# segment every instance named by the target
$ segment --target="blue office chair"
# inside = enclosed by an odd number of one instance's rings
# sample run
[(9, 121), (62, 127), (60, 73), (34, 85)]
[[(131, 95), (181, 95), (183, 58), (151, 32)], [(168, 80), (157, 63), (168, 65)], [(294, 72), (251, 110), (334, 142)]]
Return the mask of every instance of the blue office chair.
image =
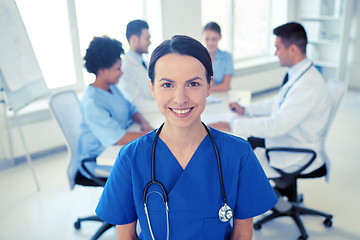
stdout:
[(309, 154), (310, 158), (308, 162), (297, 171), (291, 173), (287, 173), (281, 170), (282, 169), (273, 168), (280, 176), (280, 177), (272, 179), (276, 184), (274, 189), (279, 198), (278, 204), (272, 209), (272, 213), (254, 223), (254, 229), (259, 230), (264, 223), (278, 217), (289, 216), (294, 220), (301, 233), (298, 239), (303, 240), (307, 239), (308, 235), (301, 219), (300, 220), (300, 215), (314, 215), (321, 216), (325, 218), (323, 222), (326, 227), (332, 227), (332, 215), (322, 212), (301, 206), (302, 196), (297, 193), (297, 179), (316, 178), (327, 176), (328, 178), (329, 166), (329, 159), (324, 150), (325, 148), (325, 142), (326, 136), (336, 114), (340, 102), (347, 89), (345, 82), (334, 80), (327, 81), (327, 86), (332, 104), (331, 105), (331, 112), (326, 126), (326, 130), (320, 154), (324, 157), (326, 164), (322, 167), (309, 174), (302, 174), (311, 164), (317, 158), (317, 153), (310, 149), (288, 148), (271, 148), (265, 150), (265, 154), (268, 161), (270, 161), (270, 152), (279, 152), (304, 153)]
[[(71, 190), (77, 185), (87, 186), (102, 187), (104, 186), (107, 179), (103, 177), (96, 176), (93, 172), (93, 166), (96, 165), (96, 159), (86, 159), (82, 161), (81, 166), (89, 175), (90, 179), (82, 175), (78, 170), (78, 161), (77, 157), (78, 143), (81, 132), (80, 126), (82, 119), (79, 99), (74, 91), (66, 91), (60, 92), (51, 96), (49, 103), (51, 111), (53, 115), (60, 127), (65, 138), (68, 151), (69, 161), (67, 171), (68, 178)], [(103, 223), (97, 232), (93, 235), (92, 239), (98, 239), (106, 230), (110, 229), (113, 225), (104, 222), (95, 215), (83, 218), (78, 218), (74, 225), (76, 229), (81, 229), (81, 222), (86, 221), (97, 221)]]

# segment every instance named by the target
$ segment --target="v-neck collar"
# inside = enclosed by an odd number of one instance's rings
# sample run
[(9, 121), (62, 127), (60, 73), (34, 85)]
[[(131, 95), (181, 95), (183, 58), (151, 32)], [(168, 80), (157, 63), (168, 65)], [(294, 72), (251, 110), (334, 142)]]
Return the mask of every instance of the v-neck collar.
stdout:
[[(201, 142), (190, 159), (187, 165), (184, 170), (178, 161), (163, 140), (159, 136), (156, 149), (155, 166), (156, 170), (158, 167), (162, 169), (166, 168), (168, 173), (172, 176), (165, 176), (155, 175), (155, 178), (163, 183), (169, 196), (176, 187), (181, 180), (183, 178), (190, 174), (194, 167), (192, 166), (197, 164), (195, 163), (199, 161), (203, 158), (199, 156), (210, 140), (208, 133)], [(161, 181), (159, 178), (167, 178), (170, 177), (172, 180)], [(164, 156), (168, 156), (168, 159), (164, 159)], [(159, 166), (160, 163), (164, 166)], [(159, 158), (162, 156), (161, 160)], [(157, 170), (154, 172), (158, 172)]]
[(172, 156), (172, 160), (174, 160), (177, 164), (179, 168), (183, 171), (186, 171), (189, 165), (192, 161), (194, 157), (202, 146), (206, 140), (209, 136), (207, 133), (206, 135), (200, 143), (191, 157), (184, 170), (181, 165), (169, 148), (163, 140), (159, 137), (158, 144), (160, 143), (170, 154)]

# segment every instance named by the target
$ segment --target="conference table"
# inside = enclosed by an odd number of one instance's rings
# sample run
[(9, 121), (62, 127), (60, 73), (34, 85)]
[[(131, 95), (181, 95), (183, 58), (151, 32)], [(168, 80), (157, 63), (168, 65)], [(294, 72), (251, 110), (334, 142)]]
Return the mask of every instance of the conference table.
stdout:
[[(250, 104), (251, 98), (251, 92), (242, 90), (230, 90), (227, 92), (213, 92), (207, 99), (207, 103), (204, 111), (202, 115), (202, 121), (207, 124), (210, 124), (219, 121), (230, 121), (237, 116), (232, 112), (228, 106), (230, 102), (237, 102), (244, 106)], [(122, 146), (118, 145), (115, 145), (108, 148), (102, 153), (97, 157), (97, 164), (105, 166), (112, 166), (116, 159), (117, 155), (119, 151)], [(158, 111), (156, 112), (150, 112), (142, 114), (144, 117), (150, 124), (154, 129), (158, 128), (164, 121), (164, 116)], [(128, 131), (140, 131), (140, 126), (135, 123), (129, 127)]]

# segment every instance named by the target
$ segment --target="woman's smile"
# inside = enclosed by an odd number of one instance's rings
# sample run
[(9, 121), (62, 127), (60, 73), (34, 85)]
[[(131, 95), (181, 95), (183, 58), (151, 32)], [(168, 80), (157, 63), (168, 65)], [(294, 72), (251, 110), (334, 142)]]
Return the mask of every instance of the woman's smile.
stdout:
[(169, 108), (176, 116), (181, 117), (186, 117), (191, 114), (191, 113), (194, 108), (195, 107), (190, 107), (192, 108), (180, 108), (182, 109), (176, 108)]

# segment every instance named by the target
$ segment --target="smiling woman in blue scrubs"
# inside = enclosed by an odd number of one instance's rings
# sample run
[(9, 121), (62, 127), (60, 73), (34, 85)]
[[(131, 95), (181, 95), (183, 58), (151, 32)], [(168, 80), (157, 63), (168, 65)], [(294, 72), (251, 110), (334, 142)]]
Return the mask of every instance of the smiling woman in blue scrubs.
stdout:
[(252, 218), (269, 210), (276, 204), (277, 199), (265, 175), (248, 142), (240, 138), (210, 128), (209, 130), (217, 147), (221, 164), (224, 187), (228, 206), (234, 211), (234, 223), (232, 228), (229, 221), (224, 222), (219, 219), (219, 209), (224, 203), (216, 155), (210, 136), (201, 121), (201, 115), (206, 105), (206, 97), (210, 95), (212, 83), (212, 69), (210, 56), (205, 48), (196, 40), (186, 36), (175, 36), (170, 40), (166, 40), (153, 51), (149, 66), (150, 88), (165, 121), (155, 146), (154, 163), (154, 179), (162, 184), (168, 197), (168, 220), (161, 189), (155, 184), (151, 185), (146, 194), (148, 217), (145, 212), (143, 198), (144, 188), (152, 180), (152, 148), (155, 137), (160, 130), (155, 130), (123, 147), (120, 152), (107, 182), (96, 210), (97, 215), (106, 222), (116, 225), (118, 239), (138, 239), (136, 232), (136, 221), (139, 220), (141, 229), (140, 239), (167, 239), (167, 234), (171, 240), (182, 239), (252, 239)]

